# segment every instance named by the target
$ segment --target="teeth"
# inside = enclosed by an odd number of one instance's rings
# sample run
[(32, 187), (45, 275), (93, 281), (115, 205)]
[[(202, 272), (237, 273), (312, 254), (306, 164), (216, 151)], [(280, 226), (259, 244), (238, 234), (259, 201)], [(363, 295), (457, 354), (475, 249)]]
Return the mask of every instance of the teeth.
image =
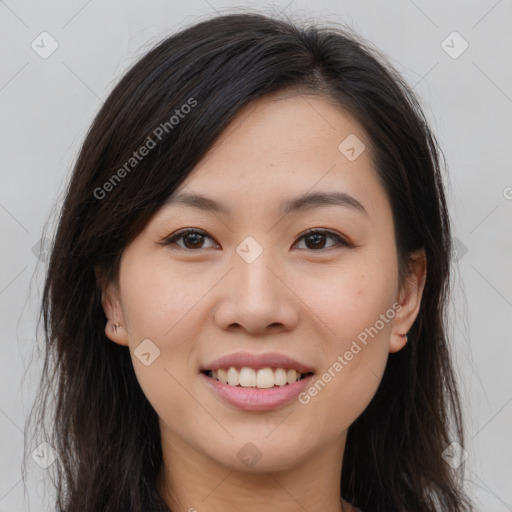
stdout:
[(269, 367), (256, 370), (248, 367), (242, 367), (239, 371), (234, 367), (230, 367), (211, 371), (209, 375), (213, 378), (231, 386), (254, 387), (262, 389), (271, 388), (275, 386), (282, 386), (288, 384), (292, 384), (300, 379), (304, 376), (294, 369), (289, 369), (277, 368), (274, 370)]
[(241, 376), (238, 371), (234, 368), (230, 367), (227, 372), (227, 383), (231, 386), (235, 386), (239, 385)]
[(287, 371), (282, 368), (277, 368), (275, 371), (274, 376), (275, 380), (275, 384), (281, 386), (286, 384), (287, 382)]
[[(257, 375), (255, 370), (251, 368), (243, 367), (239, 373), (239, 383), (241, 387), (252, 387), (256, 386), (257, 379)], [(231, 367), (230, 370), (238, 373), (234, 367)]]
[(227, 378), (227, 371), (224, 369), (220, 369), (219, 368), (217, 377), (219, 381), (227, 384), (228, 383)]
[[(297, 379), (297, 374), (296, 370), (292, 369), (289, 369), (287, 372), (287, 381), (288, 383), (292, 383), (296, 381)], [(298, 378), (300, 379), (300, 374), (298, 374)]]
[(256, 374), (256, 387), (265, 389), (266, 388), (270, 388), (275, 386), (275, 380), (274, 373), (271, 368), (266, 368), (258, 370)]

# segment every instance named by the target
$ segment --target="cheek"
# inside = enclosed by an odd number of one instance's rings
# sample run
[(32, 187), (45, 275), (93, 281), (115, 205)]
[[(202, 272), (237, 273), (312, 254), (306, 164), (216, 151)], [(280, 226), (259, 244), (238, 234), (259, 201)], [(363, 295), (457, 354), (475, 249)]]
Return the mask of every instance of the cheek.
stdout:
[(200, 312), (200, 300), (215, 283), (214, 275), (202, 279), (188, 276), (188, 271), (180, 270), (179, 266), (172, 266), (160, 257), (152, 260), (134, 265), (130, 265), (128, 260), (122, 276), (124, 280), (121, 284), (123, 300), (123, 310), (130, 337), (130, 344), (135, 344), (146, 338), (153, 339), (156, 343), (165, 347), (171, 343), (179, 343), (180, 339), (194, 338), (194, 330), (199, 328), (198, 316)]
[[(385, 272), (381, 266), (361, 264), (358, 268), (354, 266), (332, 274), (329, 280), (322, 280), (322, 285), (316, 289), (310, 285), (304, 288), (307, 292), (307, 303), (322, 322), (324, 329), (322, 335), (324, 341), (322, 347), (325, 364), (323, 370), (303, 396), (302, 403), (315, 411), (311, 416), (320, 428), (330, 423), (332, 429), (346, 428), (361, 414), (373, 397), (380, 383), (388, 358), (390, 333), (395, 311), (392, 307), (395, 274), (391, 271)], [(324, 417), (326, 410), (331, 421)]]
[(186, 283), (164, 265), (155, 261), (132, 261), (126, 256), (121, 267), (120, 280), (123, 303), (123, 311), (132, 361), (137, 378), (145, 395), (157, 411), (160, 404), (182, 413), (183, 405), (180, 398), (184, 392), (179, 383), (185, 381), (194, 346), (191, 340), (196, 339), (195, 332), (199, 324), (194, 307), (201, 295), (201, 291), (191, 286), (192, 293), (187, 293)]
[(328, 437), (346, 429), (352, 424), (367, 407), (379, 387), (388, 357), (388, 346), (385, 340), (378, 335), (364, 343), (349, 335), (345, 337), (338, 336), (329, 346), (325, 355), (326, 365), (299, 398), (300, 403), (309, 409), (308, 415), (316, 426)]
[(396, 275), (390, 268), (377, 267), (374, 262), (365, 263), (362, 258), (358, 265), (351, 265), (331, 271), (328, 276), (321, 276), (309, 274), (302, 278), (305, 300), (306, 304), (322, 321), (336, 350), (343, 351), (348, 349), (347, 344), (359, 337), (364, 342), (364, 334), (370, 328), (376, 338), (375, 332), (372, 328), (377, 323), (377, 331), (384, 336), (390, 333), (392, 316), (388, 314), (384, 322), (380, 321), (381, 315), (390, 309), (393, 303)]

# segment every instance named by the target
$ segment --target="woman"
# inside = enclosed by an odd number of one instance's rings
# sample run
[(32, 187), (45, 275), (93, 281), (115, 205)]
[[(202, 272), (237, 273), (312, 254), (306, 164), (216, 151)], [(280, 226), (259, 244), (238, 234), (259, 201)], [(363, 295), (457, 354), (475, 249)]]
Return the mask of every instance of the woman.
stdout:
[(446, 453), (464, 447), (460, 406), (445, 331), (444, 313), (449, 281), (451, 238), (437, 143), (412, 92), (387, 62), (356, 36), (340, 29), (305, 28), (258, 14), (219, 16), (189, 27), (161, 42), (130, 69), (102, 106), (83, 144), (67, 193), (50, 260), (42, 303), (47, 349), (37, 413), (42, 417), (51, 405), (44, 391), (56, 388), (51, 443), (57, 453), (57, 507), (59, 511), (186, 511), (243, 510), (363, 512), (472, 510), (462, 488), (462, 464), (448, 464)]

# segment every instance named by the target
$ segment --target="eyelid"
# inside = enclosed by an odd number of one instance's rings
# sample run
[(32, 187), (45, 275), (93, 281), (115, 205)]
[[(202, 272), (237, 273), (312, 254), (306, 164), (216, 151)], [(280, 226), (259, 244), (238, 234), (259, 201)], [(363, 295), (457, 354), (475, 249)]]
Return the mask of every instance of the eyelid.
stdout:
[[(199, 228), (187, 227), (188, 228), (183, 228), (176, 231), (171, 234), (163, 239), (163, 240), (157, 243), (160, 245), (167, 246), (173, 243), (177, 240), (183, 236), (187, 234), (198, 234), (211, 239), (214, 240), (207, 232)], [(191, 252), (195, 250), (192, 249), (188, 249), (178, 246), (180, 248)]]
[[(294, 246), (305, 237), (315, 234), (325, 235), (337, 240), (339, 245), (350, 248), (356, 247), (347, 238), (334, 231), (323, 228), (311, 228), (298, 235), (296, 242), (294, 242)], [(213, 240), (215, 239), (205, 231), (199, 228), (188, 227), (177, 230), (163, 240), (157, 243), (160, 245), (167, 246), (172, 244), (186, 234), (198, 234)], [(320, 253), (337, 246), (335, 245), (325, 249), (309, 250), (309, 252), (316, 252)], [(191, 252), (197, 251), (204, 248), (194, 249), (189, 249), (178, 246), (181, 249)]]
[[(322, 228), (311, 228), (306, 231), (302, 233), (298, 236), (297, 240), (294, 244), (294, 246), (297, 242), (310, 235), (317, 234), (329, 236), (337, 240), (339, 245), (351, 248), (355, 246), (347, 238), (336, 232), (328, 229)], [(326, 249), (312, 250), (309, 252), (317, 252), (319, 253), (331, 249), (337, 246), (332, 246)]]

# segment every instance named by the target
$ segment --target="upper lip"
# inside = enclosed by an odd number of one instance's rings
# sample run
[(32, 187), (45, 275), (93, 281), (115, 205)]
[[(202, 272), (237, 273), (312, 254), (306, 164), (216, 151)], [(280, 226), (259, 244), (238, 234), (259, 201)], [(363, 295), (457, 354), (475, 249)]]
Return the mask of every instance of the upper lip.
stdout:
[(302, 373), (307, 373), (314, 372), (313, 368), (290, 357), (282, 354), (275, 353), (253, 354), (246, 352), (239, 352), (230, 354), (217, 359), (201, 367), (201, 371), (208, 370), (217, 370), (221, 368), (237, 367), (235, 368), (247, 367), (255, 369), (259, 369), (268, 367), (288, 369), (294, 369)]

